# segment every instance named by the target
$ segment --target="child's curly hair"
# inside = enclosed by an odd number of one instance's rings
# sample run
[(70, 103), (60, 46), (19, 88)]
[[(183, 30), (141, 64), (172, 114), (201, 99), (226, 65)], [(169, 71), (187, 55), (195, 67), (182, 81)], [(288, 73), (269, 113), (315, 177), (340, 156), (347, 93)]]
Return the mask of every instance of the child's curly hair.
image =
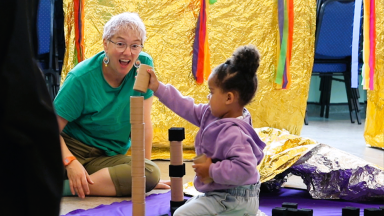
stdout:
[(238, 92), (240, 101), (239, 100), (240, 105), (244, 106), (250, 103), (256, 92), (257, 88), (257, 77), (256, 72), (259, 66), (260, 59), (260, 55), (258, 49), (253, 45), (248, 45), (246, 46), (242, 46), (236, 49), (231, 58), (227, 59), (226, 62), (216, 67), (213, 71), (212, 75), (216, 76), (216, 85), (220, 88), (225, 92), (234, 91)]

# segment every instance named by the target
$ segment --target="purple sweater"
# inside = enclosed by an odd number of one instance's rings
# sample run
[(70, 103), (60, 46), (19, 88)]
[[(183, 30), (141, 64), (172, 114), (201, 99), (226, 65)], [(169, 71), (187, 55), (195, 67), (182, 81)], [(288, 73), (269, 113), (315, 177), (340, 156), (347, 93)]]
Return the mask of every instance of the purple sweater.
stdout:
[(214, 182), (205, 184), (195, 177), (194, 184), (198, 191), (203, 192), (233, 188), (242, 185), (254, 184), (258, 182), (260, 177), (257, 167), (264, 155), (262, 150), (264, 149), (265, 143), (261, 141), (252, 126), (251, 117), (248, 111), (244, 109), (246, 115), (244, 119), (228, 118), (221, 119), (213, 116), (208, 104), (200, 104), (196, 105), (193, 98), (182, 96), (180, 92), (171, 85), (165, 85), (161, 82), (155, 94), (161, 102), (177, 114), (200, 128), (195, 139), (195, 149), (196, 155), (205, 154), (212, 159), (212, 163), (209, 169), (209, 173)]

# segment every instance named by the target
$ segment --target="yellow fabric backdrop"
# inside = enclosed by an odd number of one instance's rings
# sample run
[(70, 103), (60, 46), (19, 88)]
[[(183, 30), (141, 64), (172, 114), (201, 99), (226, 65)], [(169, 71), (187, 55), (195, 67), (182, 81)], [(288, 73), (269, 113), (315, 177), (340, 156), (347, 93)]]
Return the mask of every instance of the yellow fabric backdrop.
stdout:
[(371, 146), (377, 147), (384, 148), (384, 0), (376, 0), (376, 48), (375, 77), (374, 90), (367, 90), (367, 114), (365, 126), (365, 131), (364, 136), (367, 144)]
[[(262, 56), (261, 64), (258, 73), (259, 85), (257, 94), (254, 100), (248, 107), (253, 117), (254, 128), (269, 127), (288, 130), (291, 134), (299, 135), (302, 127), (304, 118), (313, 62), (314, 40), (316, 17), (316, 1), (296, 0), (294, 10), (295, 14), (291, 69), (292, 83), (289, 90), (275, 90), (273, 83), (276, 66), (278, 36), (277, 7), (277, 1), (273, 0), (256, 1), (252, 0), (239, 1), (219, 0), (213, 5), (207, 4), (208, 14), (207, 26), (209, 39), (209, 45), (212, 68), (224, 62), (239, 45), (254, 44), (259, 48)], [(102, 50), (102, 40), (103, 26), (112, 16), (126, 11), (138, 13), (146, 25), (148, 38), (144, 45), (144, 50), (154, 58), (155, 70), (161, 82), (172, 84), (184, 94), (193, 97), (197, 103), (206, 103), (208, 91), (206, 83), (200, 86), (196, 84), (191, 73), (192, 63), (192, 48), (198, 13), (200, 9), (200, 0), (180, 0), (176, 1), (162, 0), (85, 0), (85, 20), (84, 25), (85, 59)], [(185, 147), (186, 159), (193, 157), (193, 140), (199, 129), (177, 116), (155, 99), (152, 114), (152, 118), (154, 129), (154, 150), (155, 154), (152, 158), (169, 158), (169, 153), (163, 149), (168, 149), (168, 128), (173, 127), (186, 127), (186, 138), (183, 143)], [(67, 48), (65, 57), (62, 79), (74, 66), (74, 29), (73, 0), (64, 0), (66, 42)]]

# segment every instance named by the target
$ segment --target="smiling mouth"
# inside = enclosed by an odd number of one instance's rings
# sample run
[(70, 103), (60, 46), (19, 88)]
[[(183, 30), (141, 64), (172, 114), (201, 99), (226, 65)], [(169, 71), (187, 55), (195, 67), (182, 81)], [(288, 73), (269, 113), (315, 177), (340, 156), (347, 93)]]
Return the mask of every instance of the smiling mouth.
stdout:
[(128, 65), (131, 61), (132, 60), (119, 60), (120, 64), (124, 65)]

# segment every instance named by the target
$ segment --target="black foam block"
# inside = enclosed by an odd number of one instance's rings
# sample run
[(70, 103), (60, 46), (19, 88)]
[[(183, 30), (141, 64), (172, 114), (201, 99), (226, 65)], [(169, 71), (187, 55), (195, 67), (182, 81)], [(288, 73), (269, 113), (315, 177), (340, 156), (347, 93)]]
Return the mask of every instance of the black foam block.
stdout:
[(183, 205), (184, 205), (187, 200), (182, 200), (184, 201), (170, 201), (170, 205), (171, 215), (173, 216), (174, 213), (177, 209), (178, 208)]
[(185, 133), (184, 128), (180, 127), (173, 127), (168, 130), (169, 141), (181, 141), (185, 139)]
[(381, 209), (375, 208), (368, 208), (364, 209), (364, 216), (383, 216)]
[(313, 209), (306, 209), (302, 208), (304, 209), (299, 209), (298, 212), (298, 216), (313, 216)]
[(299, 210), (295, 208), (287, 208), (287, 216), (298, 216), (299, 212), (298, 214)]
[(283, 202), (282, 205), (282, 207), (291, 208), (297, 209), (298, 205), (298, 203)]
[(287, 208), (283, 207), (276, 207), (272, 209), (272, 216), (286, 216), (287, 214)]
[(185, 163), (181, 164), (183, 165), (169, 165), (169, 177), (182, 177), (186, 174), (185, 171)]
[(360, 208), (352, 207), (348, 206), (343, 208), (342, 209), (342, 216), (359, 216), (360, 214)]

